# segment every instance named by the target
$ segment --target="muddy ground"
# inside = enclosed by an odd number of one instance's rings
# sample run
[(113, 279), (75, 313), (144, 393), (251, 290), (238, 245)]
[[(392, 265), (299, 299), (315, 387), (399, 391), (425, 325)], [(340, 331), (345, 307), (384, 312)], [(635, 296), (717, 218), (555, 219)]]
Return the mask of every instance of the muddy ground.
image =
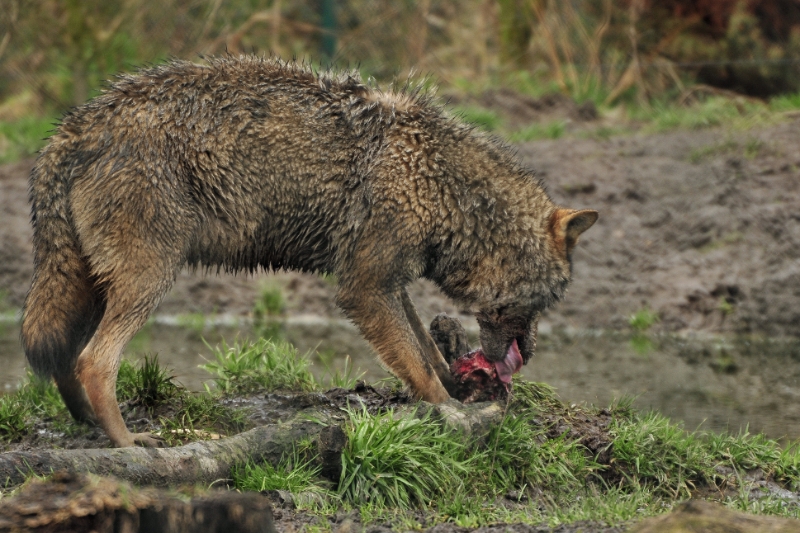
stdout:
[[(283, 391), (226, 398), (222, 403), (227, 407), (245, 410), (247, 414), (239, 430), (289, 420), (304, 413), (317, 413), (321, 410), (333, 412), (349, 408), (364, 408), (374, 415), (390, 409), (403, 411), (415, 403), (405, 391), (387, 386), (376, 387), (360, 382), (352, 389), (335, 388), (321, 393), (295, 393)], [(609, 426), (612, 414), (606, 410), (587, 410), (554, 404), (532, 423), (548, 428), (548, 438), (566, 437), (580, 441), (592, 455), (596, 455), (599, 463), (607, 466), (606, 481), (613, 484), (619, 481), (622, 472), (618, 466), (611, 463)], [(358, 511), (342, 512), (321, 516), (298, 510), (291, 494), (283, 491), (265, 491), (271, 504), (276, 528), (280, 533), (302, 531), (311, 526), (319, 526), (337, 533), (388, 533), (401, 530), (391, 519), (363, 525)], [(99, 428), (86, 426), (75, 427), (66, 435), (52, 419), (37, 422), (35, 430), (16, 442), (1, 444), (0, 450), (8, 452), (39, 450), (43, 448), (60, 449), (107, 447), (111, 444)], [(595, 522), (578, 522), (553, 529), (543, 525), (535, 526), (523, 524), (497, 524), (477, 529), (461, 527), (448, 523), (433, 525), (434, 517), (429, 511), (409, 511), (403, 518), (404, 523), (415, 522), (425, 531), (432, 533), (466, 533), (474, 531), (485, 533), (579, 533), (620, 533), (626, 529), (625, 525), (611, 526)], [(168, 401), (145, 409), (135, 401), (124, 404), (122, 410), (126, 425), (139, 431), (151, 431), (158, 428), (162, 419), (173, 417), (180, 402)], [(495, 506), (516, 510), (531, 505), (545, 506), (550, 504), (540, 488), (511, 492), (490, 503)], [(225, 480), (218, 480), (215, 487), (225, 489)]]

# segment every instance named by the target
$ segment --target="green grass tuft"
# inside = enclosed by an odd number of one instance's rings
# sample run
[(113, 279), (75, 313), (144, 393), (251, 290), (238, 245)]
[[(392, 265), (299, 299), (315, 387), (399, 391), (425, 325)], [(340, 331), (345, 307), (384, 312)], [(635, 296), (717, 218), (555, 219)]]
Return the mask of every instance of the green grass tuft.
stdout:
[(46, 139), (54, 128), (54, 120), (50, 118), (43, 118), (28, 116), (14, 121), (0, 121), (0, 163), (7, 163), (34, 156), (46, 143)]
[(711, 482), (714, 478), (713, 465), (704, 442), (695, 434), (687, 433), (683, 427), (656, 413), (649, 413), (629, 419), (616, 418), (609, 429), (613, 439), (613, 455), (620, 467), (620, 471), (632, 488), (647, 487), (659, 494), (675, 498), (688, 497), (697, 484)]
[(29, 406), (13, 395), (5, 395), (0, 398), (0, 439), (8, 441), (13, 441), (27, 434), (27, 425), (29, 414)]
[(174, 378), (171, 374), (170, 370), (160, 365), (157, 354), (145, 355), (140, 367), (136, 367), (129, 360), (122, 360), (117, 379), (117, 398), (123, 401), (132, 400), (148, 408), (154, 408), (179, 395), (181, 390), (174, 382)]
[(215, 360), (200, 366), (215, 377), (215, 383), (218, 389), (226, 393), (248, 393), (258, 390), (272, 390), (285, 389), (299, 391), (315, 390), (317, 385), (309, 369), (310, 362), (307, 356), (300, 356), (295, 347), (287, 342), (266, 339), (240, 344), (236, 342), (229, 347), (224, 340), (221, 345), (212, 349)]
[(0, 396), (0, 441), (14, 441), (28, 434), (33, 428), (32, 421), (36, 419), (52, 419), (67, 416), (66, 408), (54, 384), (49, 380), (41, 379), (29, 372), (26, 380), (18, 390), (13, 393)]
[(497, 130), (502, 124), (502, 118), (495, 112), (486, 108), (469, 106), (455, 108), (457, 115), (463, 120), (474, 125), (483, 130), (491, 132)]
[(460, 488), (463, 478), (471, 471), (470, 460), (465, 458), (465, 445), (452, 431), (432, 421), (429, 414), (416, 418), (407, 415), (397, 416), (392, 410), (378, 415), (371, 415), (364, 410), (350, 410), (348, 424), (346, 430), (348, 441), (342, 457), (343, 467), (338, 492), (342, 499), (355, 505), (369, 503), (406, 509), (413, 505), (425, 507)]
[(283, 314), (286, 305), (284, 297), (280, 287), (269, 285), (263, 287), (253, 309), (253, 318), (255, 326), (259, 336), (268, 339), (280, 339), (283, 334), (283, 325), (278, 317)]
[(515, 143), (520, 142), (524, 142), (542, 139), (557, 139), (563, 136), (566, 130), (566, 124), (562, 120), (544, 124), (536, 123), (508, 135), (508, 140)]
[(282, 292), (279, 287), (269, 286), (264, 286), (254, 306), (253, 312), (254, 320), (258, 321), (262, 321), (269, 317), (273, 317), (278, 316), (284, 312), (285, 308), (285, 300)]
[(319, 353), (320, 359), (323, 363), (326, 369), (327, 374), (327, 378), (324, 382), (327, 388), (336, 388), (353, 389), (360, 380), (364, 377), (365, 373), (354, 367), (351, 356), (346, 354), (344, 368), (341, 370), (331, 368), (330, 360), (336, 354), (331, 354)]
[(639, 332), (643, 332), (649, 330), (653, 325), (659, 321), (659, 316), (657, 312), (644, 308), (630, 316), (628, 322), (632, 329)]
[(232, 474), (235, 487), (240, 490), (263, 492), (273, 490), (284, 490), (295, 494), (304, 493), (316, 493), (325, 497), (331, 496), (330, 492), (319, 484), (320, 467), (316, 465), (313, 459), (304, 459), (301, 454), (296, 451), (291, 456), (285, 457), (276, 467), (267, 462), (262, 463), (248, 462), (234, 467)]

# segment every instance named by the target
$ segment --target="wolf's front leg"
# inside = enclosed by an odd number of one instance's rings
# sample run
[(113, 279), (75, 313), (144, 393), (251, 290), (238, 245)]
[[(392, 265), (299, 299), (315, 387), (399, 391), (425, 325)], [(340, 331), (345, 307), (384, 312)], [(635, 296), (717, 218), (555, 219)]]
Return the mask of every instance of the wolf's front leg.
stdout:
[[(450, 398), (438, 375), (442, 371), (436, 357), (427, 356), (418, 335), (410, 322), (404, 306), (405, 290), (401, 289), (389, 294), (368, 290), (362, 287), (357, 290), (340, 288), (337, 298), (339, 304), (348, 316), (359, 328), (362, 334), (371, 344), (385, 365), (410, 388), (415, 396), (429, 402), (440, 403)], [(438, 357), (444, 362), (431, 339), (430, 344)]]
[(449, 365), (439, 350), (435, 342), (419, 317), (406, 289), (401, 289), (401, 298), (407, 319), (413, 330), (422, 349), (423, 354), (427, 360), (434, 368), (439, 379), (451, 396), (455, 394), (457, 385), (455, 380), (452, 375)]

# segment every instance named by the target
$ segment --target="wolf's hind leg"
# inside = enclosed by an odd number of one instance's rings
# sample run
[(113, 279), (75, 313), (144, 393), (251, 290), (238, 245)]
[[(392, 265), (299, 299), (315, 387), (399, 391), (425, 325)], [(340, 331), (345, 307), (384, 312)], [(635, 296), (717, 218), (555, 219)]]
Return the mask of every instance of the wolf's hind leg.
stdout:
[(88, 400), (92, 407), (96, 420), (116, 447), (125, 447), (137, 444), (148, 446), (158, 446), (162, 444), (158, 439), (148, 434), (133, 434), (126, 427), (120, 411), (116, 396), (116, 381), (123, 349), (144, 324), (173, 282), (173, 265), (136, 262), (131, 261), (123, 268), (115, 271), (107, 284), (105, 313), (94, 335), (78, 358), (76, 369), (77, 377), (84, 389)]
[(70, 414), (76, 421), (91, 424), (96, 424), (97, 420), (94, 411), (84, 388), (77, 376), (73, 374), (68, 375), (60, 375), (54, 376), (55, 383)]

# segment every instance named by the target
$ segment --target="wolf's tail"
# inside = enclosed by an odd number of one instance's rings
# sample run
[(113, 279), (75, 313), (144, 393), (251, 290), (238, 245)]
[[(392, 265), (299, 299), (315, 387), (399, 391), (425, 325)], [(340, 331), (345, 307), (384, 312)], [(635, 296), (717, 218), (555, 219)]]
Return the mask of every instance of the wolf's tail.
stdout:
[(34, 268), (32, 284), (24, 303), (21, 335), (23, 347), (29, 363), (36, 374), (42, 377), (69, 375), (73, 373), (77, 357), (96, 329), (104, 310), (104, 302), (101, 292), (92, 278), (89, 265), (81, 253), (81, 248), (73, 222), (68, 199), (72, 170), (57, 145), (51, 144), (40, 156), (32, 172), (29, 193), (32, 209)]

